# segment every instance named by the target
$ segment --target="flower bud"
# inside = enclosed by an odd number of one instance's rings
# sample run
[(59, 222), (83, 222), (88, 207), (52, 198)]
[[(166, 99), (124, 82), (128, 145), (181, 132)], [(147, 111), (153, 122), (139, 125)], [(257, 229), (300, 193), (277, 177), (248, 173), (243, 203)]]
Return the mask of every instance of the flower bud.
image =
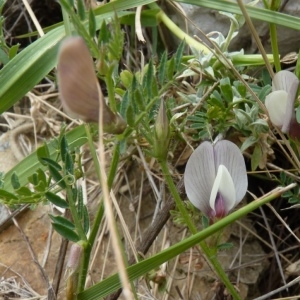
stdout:
[(155, 143), (154, 147), (155, 155), (158, 159), (162, 159), (162, 160), (166, 159), (167, 153), (168, 153), (168, 149), (170, 137), (170, 132), (168, 116), (167, 115), (165, 105), (163, 100), (161, 100), (161, 102), (159, 110), (154, 127)]
[(79, 267), (82, 254), (82, 246), (76, 243), (71, 246), (68, 260), (67, 264), (67, 268), (73, 273), (77, 271)]
[(103, 128), (105, 132), (118, 134), (123, 132), (126, 127), (126, 123), (119, 114), (113, 113), (105, 101), (95, 73), (93, 60), (85, 43), (81, 37), (76, 37), (72, 36), (64, 40), (60, 48), (58, 59), (58, 82), (61, 100), (65, 111), (73, 117), (78, 118), (86, 122), (99, 122), (100, 107), (102, 109), (103, 119)]
[(77, 296), (77, 290), (79, 278), (79, 274), (78, 272), (81, 261), (82, 254), (83, 250), (82, 246), (78, 244), (73, 244), (70, 249), (70, 251), (68, 260), (67, 265), (66, 267), (68, 272), (68, 276), (66, 288), (66, 299), (69, 300), (73, 300), (77, 299), (76, 294)]

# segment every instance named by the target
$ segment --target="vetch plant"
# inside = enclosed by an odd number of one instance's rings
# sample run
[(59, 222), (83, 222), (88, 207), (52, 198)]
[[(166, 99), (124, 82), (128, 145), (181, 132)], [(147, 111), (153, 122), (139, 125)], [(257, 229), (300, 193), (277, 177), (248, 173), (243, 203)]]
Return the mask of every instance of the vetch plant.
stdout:
[(296, 120), (296, 116), (294, 106), (296, 96), (299, 84), (299, 80), (296, 75), (288, 71), (283, 70), (277, 73), (274, 77), (272, 83), (272, 92), (266, 97), (265, 104), (269, 114), (271, 122), (276, 126), (280, 128), (283, 133), (289, 133), (293, 137), (299, 137), (300, 133), (300, 127)]
[(184, 176), (184, 182), (187, 195), (192, 204), (207, 216), (211, 221), (225, 217), (243, 198), (247, 190), (248, 183), (246, 169), (244, 159), (238, 147), (232, 142), (225, 140), (221, 140), (214, 144), (206, 141), (201, 144), (191, 155), (187, 163)]

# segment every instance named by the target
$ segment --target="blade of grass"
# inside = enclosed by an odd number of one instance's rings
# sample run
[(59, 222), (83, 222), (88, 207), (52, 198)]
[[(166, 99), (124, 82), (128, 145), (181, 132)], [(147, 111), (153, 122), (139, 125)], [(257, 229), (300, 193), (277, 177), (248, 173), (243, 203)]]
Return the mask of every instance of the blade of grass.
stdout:
[(272, 79), (274, 77), (274, 73), (271, 65), (267, 57), (267, 55), (265, 51), (261, 41), (249, 15), (245, 5), (244, 4), (242, 0), (237, 0), (238, 4), (247, 24), (252, 35), (256, 42), (258, 48), (265, 62), (266, 67)]
[[(243, 207), (198, 233), (189, 237), (184, 240), (153, 256), (127, 268), (129, 279), (134, 280), (159, 266), (165, 262), (173, 258), (207, 238), (250, 212), (278, 197), (283, 193), (295, 187), (297, 184), (292, 184), (284, 188), (279, 187), (267, 194)], [(108, 295), (121, 287), (119, 276), (120, 275), (116, 274), (89, 288), (78, 295), (78, 300), (92, 300), (104, 297)]]
[[(293, 29), (300, 30), (300, 18), (288, 15), (283, 13), (272, 11), (262, 8), (246, 5), (248, 14), (251, 18), (267, 22), (272, 23)], [(210, 0), (175, 0), (175, 2), (180, 2), (188, 4), (192, 4), (198, 6), (200, 6), (217, 10), (230, 12), (236, 14), (241, 14), (239, 7), (236, 2), (231, 1), (217, 0), (212, 1)]]
[[(56, 66), (59, 43), (65, 36), (65, 29), (62, 25), (50, 31), (42, 37), (27, 47), (6, 64), (0, 71), (0, 80), (1, 84), (0, 89), (0, 114), (4, 112), (12, 106), (18, 101), (38, 83)], [(121, 1), (121, 5), (117, 0), (113, 5), (103, 6), (97, 9), (97, 15), (96, 19), (97, 29), (99, 29), (103, 21), (108, 19), (115, 15), (116, 11), (119, 17), (121, 17), (131, 13), (132, 12), (120, 11), (123, 9), (129, 9), (135, 7), (136, 5), (134, 1)], [(139, 3), (144, 4), (154, 2), (150, 0), (140, 0)], [(87, 21), (84, 26), (88, 27)]]
[(50, 32), (27, 47), (6, 64), (0, 72), (0, 80), (1, 84), (0, 91), (0, 113), (2, 113), (11, 107), (14, 103), (20, 99), (29, 91), (53, 69), (56, 63), (56, 60), (59, 41), (64, 37), (64, 31), (62, 26)]
[[(37, 170), (38, 168), (45, 169), (45, 167), (41, 165), (37, 157), (36, 151), (28, 156), (19, 163), (8, 172), (4, 175), (4, 185), (3, 189), (9, 192), (13, 193), (15, 191), (11, 185), (11, 177), (14, 172), (18, 175), (21, 186), (27, 183), (27, 178)], [(74, 129), (67, 133), (67, 138), (70, 144), (70, 151), (74, 150), (74, 148), (79, 147), (86, 143), (87, 139), (84, 127), (82, 124)], [(57, 155), (56, 148), (56, 140), (52, 140), (47, 143), (50, 153), (51, 158), (53, 158)]]

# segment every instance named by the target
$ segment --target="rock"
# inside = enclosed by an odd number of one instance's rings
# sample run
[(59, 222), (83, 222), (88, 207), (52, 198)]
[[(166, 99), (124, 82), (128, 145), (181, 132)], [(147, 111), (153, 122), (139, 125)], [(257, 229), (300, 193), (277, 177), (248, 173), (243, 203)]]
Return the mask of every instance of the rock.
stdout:
[[(17, 228), (13, 223), (8, 210), (4, 205), (0, 204), (0, 271), (1, 275), (0, 284), (0, 289), (5, 297), (12, 296), (9, 292), (13, 292), (18, 295), (22, 292), (24, 297), (29, 298), (28, 293), (31, 293), (31, 297), (36, 297), (40, 295), (47, 295), (47, 285), (42, 278), (40, 271), (33, 259), (29, 251), (28, 245)], [(20, 227), (24, 231), (26, 238), (32, 247), (37, 257), (39, 264), (42, 264), (51, 285), (53, 277), (61, 241), (61, 237), (57, 233), (50, 230), (49, 206), (39, 205), (35, 210), (23, 209), (16, 209), (13, 213)], [(19, 162), (16, 156), (16, 150), (13, 146), (11, 137), (15, 129), (14, 129), (0, 135), (0, 172), (7, 172)], [(11, 290), (6, 293), (6, 286), (11, 286)], [(24, 124), (21, 125), (21, 129), (24, 129)], [(42, 297), (35, 299), (44, 299)], [(50, 240), (51, 244), (47, 245)]]
[[(230, 24), (229, 18), (221, 14), (217, 11), (207, 8), (188, 4), (180, 3), (189, 20), (195, 23), (195, 25), (187, 21), (188, 31), (191, 36), (196, 35), (201, 37), (201, 34), (197, 28), (198, 26), (203, 32), (208, 33), (214, 31), (221, 32), (226, 38)], [(283, 55), (294, 51), (298, 52), (300, 45), (300, 36), (299, 31), (291, 29), (281, 26), (277, 26), (277, 34), (280, 54)], [(230, 46), (230, 51), (244, 49), (246, 53), (256, 53), (257, 51), (256, 43), (251, 36), (247, 24), (244, 24), (240, 30), (238, 35), (233, 39)], [(251, 19), (259, 35), (267, 53), (271, 53), (271, 47), (269, 35), (269, 24), (259, 20)], [(285, 6), (283, 7), (282, 12), (290, 15), (300, 17), (300, 1), (287, 1)], [(170, 8), (167, 8), (167, 13), (176, 24), (181, 28), (186, 28), (185, 19), (177, 12)], [(258, 2), (257, 6), (263, 7), (262, 1)], [(248, 1), (243, 1), (247, 3)]]
[[(30, 253), (28, 246), (16, 226), (10, 226), (0, 234), (0, 272), (4, 278), (18, 277), (17, 281), (21, 283), (25, 280), (30, 288), (40, 295), (47, 295), (47, 285), (42, 278), (41, 273)], [(60, 236), (54, 232), (51, 237), (51, 245), (48, 250), (47, 244), (49, 235), (51, 235), (50, 226), (50, 219), (48, 215), (48, 207), (40, 205), (34, 210), (29, 210), (23, 215), (18, 217), (18, 224), (23, 230), (37, 257), (39, 263), (42, 264), (45, 260), (44, 268), (45, 272), (49, 278), (50, 284), (52, 281), (59, 248), (61, 240)]]

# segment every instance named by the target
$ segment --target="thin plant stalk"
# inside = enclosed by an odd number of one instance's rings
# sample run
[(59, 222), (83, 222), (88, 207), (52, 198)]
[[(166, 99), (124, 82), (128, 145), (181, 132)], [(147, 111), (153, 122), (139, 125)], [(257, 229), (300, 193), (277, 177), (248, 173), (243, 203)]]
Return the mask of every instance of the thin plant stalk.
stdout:
[(70, 36), (71, 34), (71, 26), (68, 12), (62, 7), (61, 11), (62, 9), (63, 22), (65, 29), (66, 36)]
[(87, 238), (85, 233), (77, 211), (75, 203), (73, 196), (72, 187), (69, 185), (66, 186), (66, 191), (69, 207), (77, 232), (79, 236), (82, 241), (87, 241)]
[[(88, 242), (84, 248), (83, 261), (81, 270), (79, 288), (79, 292), (83, 291), (85, 284), (90, 258), (91, 251), (93, 247), (104, 213), (103, 199), (101, 199), (94, 221), (90, 234), (88, 238)], [(98, 158), (92, 137), (89, 124), (85, 124), (85, 128), (89, 146), (91, 153), (92, 158), (94, 163), (95, 169), (99, 183), (101, 177), (100, 166)], [(119, 159), (119, 147), (120, 149), (119, 143), (116, 143), (113, 153), (112, 161), (111, 162), (107, 180), (108, 188), (111, 189), (114, 177), (116, 173), (117, 168)]]
[[(156, 267), (184, 252), (206, 238), (208, 238), (222, 229), (258, 208), (279, 197), (284, 193), (294, 188), (298, 183), (293, 183), (285, 187), (278, 187), (259, 198), (226, 216), (210, 226), (180, 242), (181, 246), (179, 247), (178, 243), (149, 258), (143, 260), (127, 268), (130, 275), (130, 279), (134, 280), (142, 276)], [(119, 278), (116, 274), (89, 288), (78, 295), (78, 299), (84, 300), (87, 299), (98, 299), (107, 296), (121, 287)]]
[[(295, 70), (295, 74), (299, 79), (300, 77), (300, 59), (298, 59), (296, 65)], [(300, 89), (298, 87), (298, 91), (297, 95), (298, 97), (300, 93)], [(299, 48), (298, 57), (300, 57), (300, 50)]]
[[(276, 24), (272, 23), (269, 23), (269, 27), (271, 43), (272, 51), (274, 59), (274, 64), (276, 72), (279, 72), (281, 69), (280, 58), (278, 44), (277, 33), (277, 29)], [(275, 11), (278, 9), (277, 4), (281, 4), (276, 2), (279, 2), (277, 1), (272, 0), (270, 6), (265, 4), (266, 8), (268, 8), (271, 10)]]
[(113, 77), (112, 75), (114, 66), (112, 65), (111, 65), (105, 77), (106, 88), (107, 88), (108, 93), (109, 105), (112, 111), (115, 113), (117, 112), (117, 107), (115, 98), (114, 89)]
[[(186, 210), (174, 183), (168, 168), (166, 160), (161, 160), (160, 165), (165, 179), (169, 189), (173, 197), (177, 207), (185, 221), (188, 227), (192, 234), (196, 234), (197, 232), (196, 226), (193, 223)], [(239, 300), (241, 299), (236, 290), (230, 281), (224, 270), (217, 259), (216, 255), (216, 250), (209, 248), (205, 240), (198, 243), (205, 254), (210, 263), (226, 287), (228, 291), (232, 296), (234, 300)]]
[(159, 11), (157, 15), (157, 19), (161, 21), (171, 32), (181, 40), (185, 40), (185, 41), (189, 46), (194, 48), (207, 54), (211, 52), (206, 46), (200, 43), (193, 38), (187, 34), (174, 23), (160, 8), (156, 3), (151, 3), (147, 5), (152, 9), (159, 9)]
[[(80, 271), (79, 280), (78, 293), (84, 290), (87, 275), (90, 258), (91, 251), (98, 231), (99, 226), (103, 217), (104, 211), (103, 201), (100, 201), (99, 207), (97, 212), (91, 232), (87, 242), (84, 246), (83, 259)], [(94, 163), (95, 169), (99, 181), (100, 183), (100, 167), (98, 159), (95, 148), (93, 142), (92, 135), (90, 131), (90, 125), (85, 123), (85, 129), (92, 158)]]
[[(114, 217), (113, 209), (110, 197), (108, 184), (107, 181), (107, 176), (105, 170), (105, 155), (104, 144), (103, 121), (103, 107), (104, 99), (100, 99), (99, 126), (99, 145), (98, 143), (100, 166), (100, 179), (102, 190), (105, 209), (105, 213), (109, 230), (111, 235), (112, 245), (115, 255), (116, 262), (119, 272), (120, 278), (122, 283), (125, 299), (134, 299), (132, 288), (127, 274), (125, 258), (122, 252), (122, 247), (116, 224)], [(103, 95), (99, 96), (103, 98)]]
[(239, 6), (247, 24), (249, 28), (249, 29), (253, 36), (256, 42), (257, 46), (263, 57), (266, 65), (266, 67), (272, 79), (274, 77), (274, 73), (271, 65), (269, 61), (263, 46), (259, 37), (253, 24), (251, 19), (248, 14), (243, 1), (241, 0), (237, 0)]
[(271, 23), (269, 24), (271, 43), (272, 51), (274, 60), (274, 64), (275, 66), (276, 72), (279, 72), (281, 70), (280, 59), (279, 51), (278, 46), (277, 34), (276, 25)]
[[(211, 49), (190, 36), (177, 26), (160, 8), (156, 3), (151, 3), (147, 5), (152, 9), (158, 9), (159, 11), (157, 17), (171, 32), (181, 40), (184, 41), (191, 47), (206, 54), (210, 53)], [(247, 65), (270, 65), (270, 63), (273, 63), (274, 59), (272, 54), (267, 54), (266, 55), (264, 51), (264, 55), (255, 54), (243, 55), (239, 54), (232, 56), (232, 60), (235, 65), (242, 65), (240, 66)]]

